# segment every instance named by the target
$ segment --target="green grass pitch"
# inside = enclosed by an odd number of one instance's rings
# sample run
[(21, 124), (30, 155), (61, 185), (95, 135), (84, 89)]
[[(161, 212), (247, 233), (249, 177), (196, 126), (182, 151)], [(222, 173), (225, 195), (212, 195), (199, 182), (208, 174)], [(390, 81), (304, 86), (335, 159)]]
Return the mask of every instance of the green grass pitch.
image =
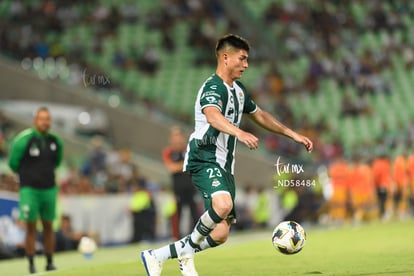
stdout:
[[(308, 229), (307, 234), (307, 243), (302, 251), (295, 255), (282, 255), (273, 248), (271, 241), (271, 231), (232, 234), (228, 243), (220, 247), (196, 254), (196, 265), (201, 276), (234, 275), (316, 275), (320, 274), (327, 275), (414, 275), (414, 219), (402, 222), (396, 221), (384, 223), (378, 222), (356, 226), (346, 226), (328, 229)], [(138, 258), (143, 246), (128, 246), (124, 247), (99, 249), (91, 260), (85, 260), (79, 252), (56, 254), (55, 262), (60, 270), (46, 274), (53, 276), (114, 275), (145, 275), (144, 269)], [(27, 264), (24, 259), (0, 262), (0, 275), (10, 276), (17, 275), (27, 275)], [(164, 266), (163, 275), (180, 275), (177, 260), (168, 260)], [(37, 256), (36, 263), (38, 271), (43, 271), (45, 264), (44, 258)]]

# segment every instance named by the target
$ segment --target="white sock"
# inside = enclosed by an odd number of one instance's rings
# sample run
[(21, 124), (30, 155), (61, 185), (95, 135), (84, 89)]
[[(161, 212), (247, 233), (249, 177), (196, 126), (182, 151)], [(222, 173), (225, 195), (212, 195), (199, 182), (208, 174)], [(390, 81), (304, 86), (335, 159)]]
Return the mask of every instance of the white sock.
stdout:
[(213, 209), (210, 209), (201, 216), (189, 238), (185, 237), (173, 243), (157, 249), (153, 250), (155, 256), (158, 260), (163, 262), (170, 258), (176, 258), (186, 252), (194, 252), (194, 250), (199, 251), (212, 247), (219, 245), (208, 235), (222, 219), (217, 215)]
[(155, 256), (158, 260), (163, 262), (170, 258), (171, 258), (171, 254), (170, 245), (167, 245), (157, 249), (152, 250)]
[(192, 233), (191, 233), (189, 242), (192, 247), (196, 248), (200, 245), (202, 241), (206, 239), (206, 238), (215, 227), (216, 227), (217, 223), (221, 222), (223, 220), (216, 213), (213, 209), (210, 209), (204, 213), (203, 214), (200, 218), (195, 227)]

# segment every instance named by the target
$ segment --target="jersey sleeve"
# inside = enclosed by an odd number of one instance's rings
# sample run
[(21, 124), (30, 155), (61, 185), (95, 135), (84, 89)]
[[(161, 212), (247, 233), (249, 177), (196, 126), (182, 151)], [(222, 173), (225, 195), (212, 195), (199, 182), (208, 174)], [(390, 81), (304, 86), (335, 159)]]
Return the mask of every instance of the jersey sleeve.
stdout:
[(12, 142), (12, 144), (9, 157), (9, 163), (8, 161), (9, 167), (13, 170), (11, 171), (17, 172), (19, 168), (20, 164), (20, 162), (26, 150), (29, 141), (31, 137), (30, 132), (29, 130), (26, 130), (16, 136)]
[(254, 113), (258, 110), (258, 106), (257, 105), (253, 100), (248, 93), (245, 93), (245, 99), (243, 113), (247, 113), (250, 114)]
[(209, 84), (207, 83), (204, 87), (202, 93), (200, 97), (200, 105), (202, 110), (207, 107), (212, 106), (216, 107), (222, 112), (223, 107), (223, 103), (225, 99), (224, 94), (222, 90), (218, 85), (214, 84)]

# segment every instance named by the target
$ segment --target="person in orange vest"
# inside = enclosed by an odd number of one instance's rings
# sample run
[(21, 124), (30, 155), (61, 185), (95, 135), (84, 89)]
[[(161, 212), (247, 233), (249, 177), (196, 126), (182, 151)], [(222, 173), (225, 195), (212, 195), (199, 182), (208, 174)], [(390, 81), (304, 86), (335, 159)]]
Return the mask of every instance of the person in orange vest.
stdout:
[(379, 213), (383, 219), (386, 214), (386, 203), (388, 196), (390, 192), (392, 180), (391, 177), (391, 163), (385, 153), (382, 153), (373, 161), (372, 166), (373, 177), (374, 183), (376, 190), (378, 203)]
[(394, 209), (401, 217), (407, 212), (406, 203), (406, 197), (407, 189), (409, 181), (407, 165), (407, 161), (404, 155), (400, 155), (395, 158), (393, 164), (392, 171), (393, 179), (395, 184), (394, 195)]
[(375, 201), (373, 198), (375, 191), (373, 180), (372, 172), (372, 168), (368, 165), (363, 162), (361, 158), (357, 157), (352, 167), (350, 167), (349, 186), (350, 201), (353, 212), (353, 217), (356, 222), (358, 222), (368, 217), (368, 213), (372, 206)]
[(409, 178), (409, 201), (411, 209), (411, 211), (414, 211), (414, 153), (413, 153), (409, 155), (407, 163), (407, 166)]
[(347, 212), (347, 202), (348, 198), (347, 193), (347, 189), (349, 177), (349, 170), (348, 165), (343, 158), (340, 158), (330, 165), (329, 170), (329, 174), (333, 188), (333, 192), (332, 196), (329, 201), (329, 215), (331, 219), (341, 221), (345, 220)]

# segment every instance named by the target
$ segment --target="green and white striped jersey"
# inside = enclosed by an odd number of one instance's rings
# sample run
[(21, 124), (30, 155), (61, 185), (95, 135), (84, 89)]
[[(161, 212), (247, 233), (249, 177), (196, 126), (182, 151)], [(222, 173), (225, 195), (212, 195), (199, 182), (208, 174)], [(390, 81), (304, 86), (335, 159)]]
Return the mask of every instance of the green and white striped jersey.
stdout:
[(221, 132), (214, 128), (207, 122), (207, 118), (202, 111), (205, 108), (211, 106), (217, 107), (228, 121), (235, 126), (239, 127), (243, 113), (247, 113), (251, 114), (257, 111), (258, 107), (248, 94), (244, 86), (238, 81), (233, 82), (233, 88), (226, 84), (218, 75), (214, 74), (204, 82), (198, 93), (195, 105), (195, 130), (190, 136), (184, 163), (184, 171), (196, 172), (210, 163), (218, 165), (226, 171), (234, 175), (234, 159), (236, 144), (236, 137)]

